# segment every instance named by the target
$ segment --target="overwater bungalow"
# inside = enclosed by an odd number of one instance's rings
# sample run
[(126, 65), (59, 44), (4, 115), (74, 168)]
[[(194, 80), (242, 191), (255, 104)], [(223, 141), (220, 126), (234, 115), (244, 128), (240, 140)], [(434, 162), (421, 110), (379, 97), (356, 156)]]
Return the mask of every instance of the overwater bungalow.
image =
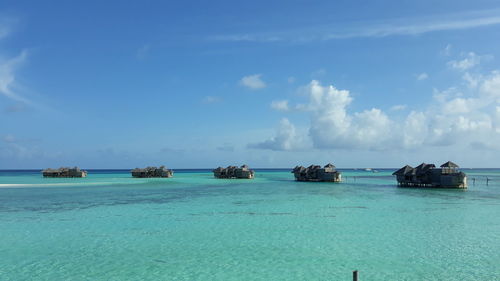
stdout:
[(450, 188), (467, 189), (467, 179), (466, 174), (460, 171), (458, 165), (450, 161), (448, 161), (438, 168), (433, 164), (429, 164), (423, 163), (414, 168), (408, 165), (405, 166), (393, 173), (396, 177), (399, 187), (422, 187), (445, 188)]
[(69, 168), (71, 167), (63, 167), (56, 169), (48, 168), (42, 171), (43, 178), (44, 177), (65, 178), (85, 177), (87, 176), (87, 172), (77, 167)]
[(322, 168), (320, 165), (312, 165), (306, 168), (302, 166), (296, 166), (292, 171), (297, 181), (304, 181), (327, 182), (340, 182), (342, 178), (340, 172), (336, 170), (336, 168), (333, 164), (329, 163)]
[(138, 178), (169, 178), (173, 176), (173, 170), (169, 169), (168, 170), (165, 166), (162, 166), (158, 167), (152, 167), (140, 168), (136, 168), (132, 170), (131, 171), (132, 176)]
[(215, 178), (234, 179), (253, 179), (254, 177), (254, 171), (250, 169), (247, 165), (242, 165), (242, 166), (238, 168), (237, 166), (229, 166), (225, 168), (221, 167), (219, 167), (213, 170), (214, 176)]

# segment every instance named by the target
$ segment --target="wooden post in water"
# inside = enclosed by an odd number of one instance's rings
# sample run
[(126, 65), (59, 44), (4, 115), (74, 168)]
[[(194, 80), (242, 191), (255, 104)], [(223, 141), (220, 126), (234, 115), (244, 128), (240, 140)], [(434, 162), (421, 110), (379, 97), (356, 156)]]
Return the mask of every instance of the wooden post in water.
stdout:
[(358, 270), (354, 270), (356, 271), (353, 271), (353, 281), (358, 281)]

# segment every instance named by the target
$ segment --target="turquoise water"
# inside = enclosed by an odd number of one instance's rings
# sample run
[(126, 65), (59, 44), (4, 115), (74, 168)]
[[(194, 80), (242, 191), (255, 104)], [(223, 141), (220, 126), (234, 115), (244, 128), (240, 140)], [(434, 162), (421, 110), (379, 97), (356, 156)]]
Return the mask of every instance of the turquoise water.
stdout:
[[(352, 270), (360, 270), (360, 280), (500, 280), (500, 170), (466, 170), (471, 185), (467, 191), (396, 188), (390, 169), (378, 173), (350, 170), (343, 171), (345, 183), (295, 183), (291, 172), (277, 171), (257, 171), (255, 180), (215, 180), (208, 171), (178, 171), (170, 179), (132, 179), (127, 171), (90, 172), (86, 179), (43, 179), (39, 172), (0, 172), (0, 280), (352, 280)], [(472, 177), (476, 178), (476, 184), (472, 186)], [(492, 180), (486, 186), (486, 176)]]

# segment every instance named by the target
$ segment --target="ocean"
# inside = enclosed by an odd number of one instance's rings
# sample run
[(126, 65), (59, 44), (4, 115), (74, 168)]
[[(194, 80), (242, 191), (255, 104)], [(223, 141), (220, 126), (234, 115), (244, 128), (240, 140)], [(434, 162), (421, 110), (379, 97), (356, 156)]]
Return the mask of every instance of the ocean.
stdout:
[(256, 170), (256, 179), (215, 179), (209, 170), (175, 170), (174, 178), (142, 179), (131, 178), (129, 170), (89, 170), (88, 178), (68, 179), (42, 178), (40, 171), (0, 171), (0, 280), (290, 280), (352, 280), (352, 270), (359, 270), (359, 280), (500, 280), (500, 169), (463, 169), (469, 177), (469, 190), (406, 188), (398, 188), (392, 173), (396, 169), (381, 169), (374, 172), (359, 170), (342, 170), (344, 183), (295, 182), (290, 170)]

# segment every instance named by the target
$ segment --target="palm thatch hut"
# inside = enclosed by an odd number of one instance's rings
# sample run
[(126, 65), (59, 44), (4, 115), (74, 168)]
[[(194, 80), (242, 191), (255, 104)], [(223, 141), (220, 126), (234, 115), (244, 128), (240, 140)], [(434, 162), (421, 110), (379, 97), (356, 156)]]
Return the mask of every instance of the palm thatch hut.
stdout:
[(429, 164), (423, 163), (414, 168), (408, 165), (405, 166), (393, 173), (396, 177), (399, 187), (422, 187), (445, 188), (452, 188), (467, 189), (467, 179), (466, 174), (458, 170), (459, 166), (451, 161), (448, 161), (440, 166), (440, 168), (436, 168), (435, 164)]
[(87, 171), (81, 170), (80, 168), (76, 167), (71, 168), (69, 167), (61, 167), (57, 169), (48, 168), (43, 170), (42, 169), (42, 173), (43, 177), (64, 178), (87, 177)]
[(168, 170), (165, 166), (164, 166), (157, 167), (152, 167), (140, 168), (136, 168), (132, 170), (131, 171), (132, 176), (138, 178), (169, 178), (173, 176), (173, 170), (169, 169)]
[(237, 166), (229, 166), (225, 168), (221, 167), (219, 167), (213, 170), (214, 176), (215, 178), (234, 179), (253, 179), (255, 174), (253, 170), (249, 169), (250, 168), (246, 165), (242, 165), (242, 166), (238, 168)]
[(296, 166), (292, 171), (297, 181), (311, 181), (322, 182), (320, 181), (327, 182), (341, 182), (341, 173), (335, 169), (337, 168), (333, 164), (329, 163), (322, 168), (320, 165), (311, 165), (306, 168), (302, 166)]

